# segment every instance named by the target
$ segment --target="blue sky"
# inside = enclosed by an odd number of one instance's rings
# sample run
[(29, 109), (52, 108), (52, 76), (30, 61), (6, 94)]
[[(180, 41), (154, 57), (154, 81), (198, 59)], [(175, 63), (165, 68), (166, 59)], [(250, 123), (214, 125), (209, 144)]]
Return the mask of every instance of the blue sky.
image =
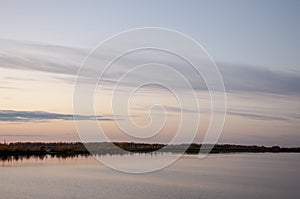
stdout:
[[(33, 1), (6, 1), (0, 0), (0, 89), (1, 93), (0, 102), (0, 138), (15, 141), (12, 135), (23, 135), (30, 141), (30, 135), (39, 140), (74, 140), (78, 138), (70, 116), (72, 112), (72, 95), (74, 79), (81, 62), (92, 48), (110, 36), (129, 29), (144, 27), (158, 27), (174, 29), (188, 35), (204, 46), (217, 64), (223, 77), (228, 97), (228, 116), (220, 141), (224, 143), (299, 145), (300, 104), (300, 57), (300, 2), (291, 0), (283, 1), (240, 1), (236, 0), (222, 1), (129, 1), (77, 1), (65, 0)], [(158, 90), (152, 89), (148, 93), (153, 96), (144, 95), (139, 101), (157, 99)], [(191, 72), (187, 70), (178, 62), (173, 66), (193, 80)], [(99, 117), (112, 118), (109, 110), (99, 111)], [(122, 73), (130, 62), (123, 62), (117, 75)], [(195, 81), (193, 86), (199, 87), (199, 96), (205, 96), (199, 83)], [(165, 102), (172, 113), (179, 113), (178, 109)], [(162, 137), (155, 140), (165, 142), (168, 138)], [(115, 131), (114, 127), (109, 126), (110, 131)], [(103, 101), (109, 101), (105, 96)], [(205, 104), (202, 98), (198, 100)], [(133, 82), (139, 80), (132, 78)], [(88, 120), (89, 116), (83, 118)]]
[(300, 33), (300, 1), (282, 1), (260, 0), (248, 1), (230, 0), (225, 2), (217, 1), (191, 1), (187, 2), (177, 1), (103, 1), (73, 1), (69, 0), (57, 1), (13, 1), (1, 1), (0, 11), (1, 15), (0, 21), (1, 27), (0, 37), (28, 41), (33, 41), (70, 46), (86, 47), (90, 48), (111, 35), (132, 28), (150, 26), (166, 27), (180, 31), (192, 37), (202, 44), (208, 50), (215, 60), (233, 63), (288, 69), (297, 69), (299, 62), (298, 53), (300, 49), (299, 37)]

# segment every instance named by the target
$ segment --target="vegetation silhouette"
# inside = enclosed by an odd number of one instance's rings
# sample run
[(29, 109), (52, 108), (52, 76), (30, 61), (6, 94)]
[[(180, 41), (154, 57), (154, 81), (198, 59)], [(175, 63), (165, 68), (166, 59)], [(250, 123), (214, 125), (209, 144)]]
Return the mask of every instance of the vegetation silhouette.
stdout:
[[(176, 145), (156, 144), (126, 142), (116, 142), (110, 143), (106, 142), (98, 143), (87, 143), (75, 142), (71, 143), (63, 142), (48, 143), (36, 142), (27, 142), (23, 143), (19, 142), (18, 143), (0, 144), (0, 159), (3, 160), (14, 155), (14, 159), (23, 158), (27, 158), (34, 156), (41, 158), (47, 155), (65, 158), (81, 155), (90, 155), (90, 153), (99, 155), (114, 154), (142, 153), (159, 152), (163, 152), (180, 153), (184, 152), (187, 154), (198, 154), (202, 145), (194, 143), (192, 144), (180, 144)], [(263, 153), (267, 152), (276, 153), (300, 153), (300, 147), (291, 148), (275, 146), (269, 147), (252, 145), (254, 146), (224, 144), (218, 144), (213, 146), (213, 148), (209, 153)], [(203, 145), (203, 148), (209, 147), (209, 145)]]

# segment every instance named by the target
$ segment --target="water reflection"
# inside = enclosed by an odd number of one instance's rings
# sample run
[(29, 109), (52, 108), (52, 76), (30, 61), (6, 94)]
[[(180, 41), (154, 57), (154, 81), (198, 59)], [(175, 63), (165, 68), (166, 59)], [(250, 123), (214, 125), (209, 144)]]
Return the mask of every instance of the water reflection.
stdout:
[(72, 160), (76, 159), (77, 160), (82, 160), (86, 159), (91, 156), (87, 154), (84, 154), (80, 155), (76, 154), (76, 155), (29, 155), (23, 156), (25, 155), (5, 156), (0, 156), (1, 167), (2, 166), (16, 166), (20, 165), (37, 164), (48, 164), (67, 163), (72, 163)]
[(165, 157), (168, 156), (172, 156), (173, 153), (161, 152), (157, 152), (153, 153), (123, 153), (119, 154), (113, 153), (109, 153), (93, 155), (89, 154), (57, 154), (35, 155), (24, 155), (4, 156), (0, 156), (1, 167), (2, 166), (13, 166), (33, 164), (42, 164), (46, 165), (51, 164), (71, 164), (75, 162), (78, 163), (91, 163), (91, 162), (95, 163), (97, 158), (98, 159), (110, 159), (115, 160), (119, 159), (144, 158), (142, 159), (148, 158), (152, 159), (153, 158), (159, 158), (163, 156)]
[[(180, 199), (185, 198), (204, 198), (211, 199), (220, 198), (224, 199), (239, 198), (251, 199), (256, 198), (270, 198), (274, 199), (289, 198), (299, 198), (300, 192), (299, 186), (300, 182), (300, 154), (292, 153), (262, 154), (240, 153), (238, 154), (210, 154), (205, 160), (200, 160), (197, 155), (185, 155), (174, 164), (160, 171), (141, 175), (129, 175), (109, 169), (98, 162), (94, 156), (84, 155), (62, 156), (58, 157), (49, 155), (43, 156), (27, 156), (1, 157), (3, 167), (0, 166), (0, 191), (0, 198), (102, 198), (143, 198), (147, 199), (164, 198)], [(161, 161), (168, 159), (171, 154), (129, 154), (125, 155), (111, 154), (98, 157), (110, 159), (121, 164), (125, 161), (136, 162), (142, 159), (143, 164), (138, 166), (142, 167), (146, 166), (151, 159)]]

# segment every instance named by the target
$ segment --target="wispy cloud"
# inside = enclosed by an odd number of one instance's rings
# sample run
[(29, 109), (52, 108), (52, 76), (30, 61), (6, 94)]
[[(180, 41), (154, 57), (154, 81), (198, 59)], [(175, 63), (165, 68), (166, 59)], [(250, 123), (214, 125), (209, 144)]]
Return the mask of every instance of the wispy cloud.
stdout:
[(276, 120), (285, 121), (289, 120), (289, 118), (277, 116), (273, 116), (260, 114), (249, 113), (237, 112), (231, 111), (227, 111), (227, 115), (241, 116), (242, 117), (255, 120), (264, 120), (269, 121)]
[(5, 110), (0, 110), (0, 122), (39, 122), (53, 120), (73, 120), (74, 116), (77, 120), (95, 120), (108, 121), (113, 120), (112, 118), (105, 116), (99, 116), (80, 115), (66, 114), (54, 113), (39, 111), (25, 111)]
[(13, 89), (17, 89), (17, 88), (9, 86), (0, 86), (0, 89), (8, 89), (9, 90)]
[(225, 86), (227, 91), (234, 92), (238, 91), (249, 92), (257, 92), (279, 94), (283, 94), (287, 95), (292, 94), (300, 94), (300, 73), (293, 71), (278, 71), (272, 70), (262, 67), (229, 65), (227, 64), (219, 64), (221, 73), (224, 80)]
[[(14, 69), (46, 72), (56, 74), (64, 74), (68, 76), (64, 77), (56, 77), (66, 82), (73, 84), (75, 80), (75, 76), (82, 61), (88, 54), (88, 49), (79, 49), (61, 46), (48, 45), (25, 42), (19, 42), (0, 39), (0, 68)], [(219, 63), (218, 65), (225, 84), (226, 91), (233, 92), (257, 92), (288, 95), (293, 94), (300, 94), (300, 71), (278, 71), (272, 70), (262, 67), (240, 65), (235, 65), (223, 63)], [(131, 68), (140, 64), (152, 62), (149, 58), (150, 53), (142, 53), (135, 59), (132, 57), (126, 58), (114, 68), (108, 70), (102, 83), (108, 85), (114, 86), (120, 77)], [(195, 90), (207, 90), (205, 83), (200, 76), (198, 76), (192, 68), (184, 63), (167, 56), (160, 56), (158, 61), (167, 65), (176, 70), (188, 79)], [(145, 77), (149, 77), (149, 73), (131, 74), (130, 82), (122, 82), (122, 86), (133, 86), (141, 79), (145, 79)], [(157, 74), (150, 76), (159, 82), (169, 77), (167, 74)], [(179, 88), (183, 87), (181, 83), (171, 79), (169, 81)], [(104, 55), (99, 55), (99, 59), (106, 59), (110, 52)], [(89, 83), (89, 76), (86, 77), (86, 83)], [(104, 67), (102, 66), (96, 65), (96, 67)]]
[(38, 71), (63, 74), (75, 75), (83, 58), (85, 57), (89, 50), (82, 49), (72, 48), (61, 46), (50, 45), (25, 42), (15, 41), (0, 39), (1, 48), (0, 53), (0, 67), (5, 68), (12, 69), (16, 69)]

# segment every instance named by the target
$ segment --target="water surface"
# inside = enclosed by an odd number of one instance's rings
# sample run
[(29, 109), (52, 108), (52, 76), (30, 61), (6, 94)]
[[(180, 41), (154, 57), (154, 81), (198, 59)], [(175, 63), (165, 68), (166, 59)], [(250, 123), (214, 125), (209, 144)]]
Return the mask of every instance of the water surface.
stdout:
[[(104, 166), (90, 156), (84, 157), (82, 156), (70, 158), (55, 158), (48, 156), (44, 158), (25, 158), (16, 160), (12, 159), (0, 161), (0, 198), (105, 198), (143, 198), (147, 199), (160, 198), (180, 199), (185, 198), (231, 198), (298, 198), (300, 194), (300, 154), (285, 154), (281, 153), (277, 154), (268, 153), (260, 154), (253, 154), (246, 153), (242, 154), (212, 154), (203, 160), (198, 159), (196, 155), (186, 155), (174, 164), (160, 171), (146, 174), (128, 174), (115, 171)], [(152, 159), (167, 159), (172, 154), (158, 154), (155, 157), (143, 154), (137, 154), (133, 156), (123, 155), (105, 156), (107, 158), (121, 163), (129, 159), (132, 161), (139, 158)]]

